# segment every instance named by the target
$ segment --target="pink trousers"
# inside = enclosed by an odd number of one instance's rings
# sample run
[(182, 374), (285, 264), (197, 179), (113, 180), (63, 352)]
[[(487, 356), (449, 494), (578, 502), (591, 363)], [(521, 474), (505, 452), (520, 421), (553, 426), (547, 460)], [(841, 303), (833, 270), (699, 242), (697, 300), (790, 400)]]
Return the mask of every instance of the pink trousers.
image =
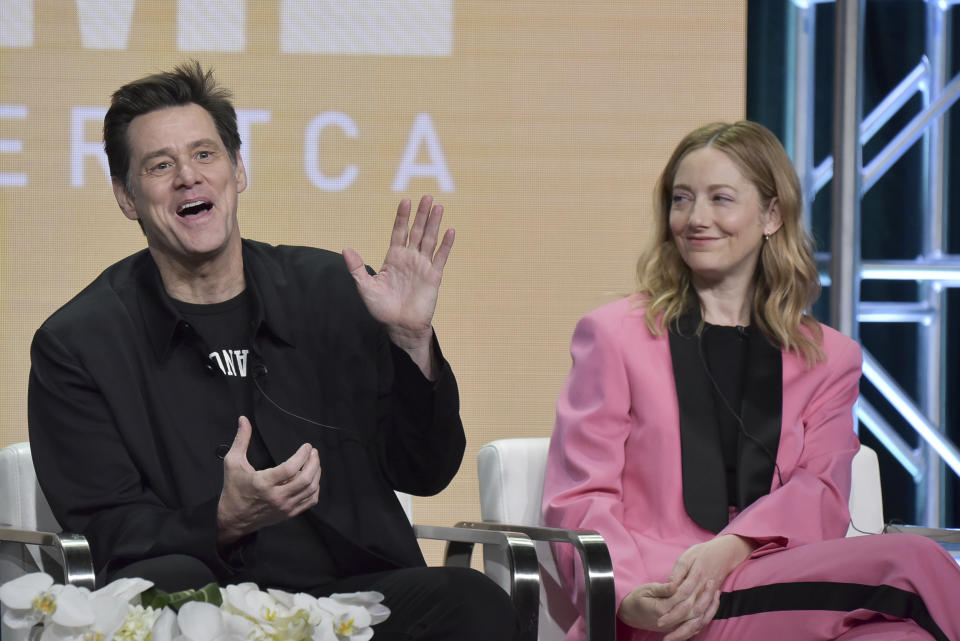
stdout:
[[(723, 583), (720, 607), (714, 620), (695, 637), (695, 641), (744, 641), (755, 640), (794, 641), (914, 640), (960, 641), (960, 566), (941, 546), (924, 537), (904, 534), (885, 534), (831, 540), (781, 551), (745, 561)], [(659, 634), (632, 630), (618, 622), (618, 640), (649, 641), (662, 638)]]

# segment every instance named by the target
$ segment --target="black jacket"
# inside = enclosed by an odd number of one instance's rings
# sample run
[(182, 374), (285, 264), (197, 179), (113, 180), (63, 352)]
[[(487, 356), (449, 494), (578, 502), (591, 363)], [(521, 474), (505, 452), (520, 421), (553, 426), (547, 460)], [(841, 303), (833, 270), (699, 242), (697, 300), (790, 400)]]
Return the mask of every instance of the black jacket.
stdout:
[[(458, 471), (465, 444), (455, 378), (444, 360), (436, 383), (429, 383), (409, 357), (390, 342), (383, 327), (368, 314), (340, 255), (313, 248), (274, 246), (244, 240), (243, 255), (246, 281), (254, 306), (249, 367), (261, 391), (253, 390), (254, 422), (274, 463), (285, 460), (306, 440), (318, 449), (322, 468), (319, 502), (293, 529), (273, 526), (246, 537), (226, 552), (216, 547), (216, 508), (222, 485), (222, 455), (236, 433), (238, 413), (224, 377), (210, 365), (202, 340), (177, 311), (163, 289), (158, 270), (146, 249), (113, 265), (42, 325), (34, 336), (29, 391), (29, 436), (40, 485), (62, 527), (89, 537), (99, 578), (134, 560), (177, 553), (201, 558), (223, 582), (250, 580), (278, 587), (305, 589), (325, 579), (423, 564), (423, 557), (393, 490), (424, 496), (440, 492)], [(341, 430), (324, 429), (279, 410), (278, 405), (289, 412)], [(311, 569), (330, 576), (291, 576)]]

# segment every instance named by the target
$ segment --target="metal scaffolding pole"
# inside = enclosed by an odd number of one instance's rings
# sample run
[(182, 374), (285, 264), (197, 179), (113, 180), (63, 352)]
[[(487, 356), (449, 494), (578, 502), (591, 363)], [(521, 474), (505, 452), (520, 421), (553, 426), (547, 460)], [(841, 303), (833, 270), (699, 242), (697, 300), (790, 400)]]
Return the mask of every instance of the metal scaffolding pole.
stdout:
[(795, 82), (791, 113), (792, 133), (790, 143), (794, 164), (797, 169), (803, 195), (803, 214), (806, 231), (811, 232), (811, 208), (814, 192), (814, 139), (813, 132), (815, 45), (815, 7), (808, 5), (801, 6), (792, 5), (792, 37), (794, 53), (792, 63)]
[[(944, 288), (937, 282), (920, 283), (920, 295), (934, 312), (930, 321), (919, 326), (917, 374), (921, 393), (919, 404), (925, 415), (942, 431), (947, 423), (943, 393), (945, 386), (945, 330), (946, 297)], [(927, 129), (924, 148), (924, 172), (926, 191), (923, 204), (926, 220), (923, 231), (923, 253), (925, 257), (938, 258), (944, 254), (946, 231), (945, 216), (947, 151), (945, 145), (945, 118), (941, 117), (934, 120)], [(926, 55), (932, 66), (924, 95), (924, 109), (939, 102), (948, 78), (947, 65), (948, 61), (946, 7), (938, 2), (928, 1), (926, 5)], [(918, 513), (918, 523), (935, 527), (944, 525), (945, 498), (943, 488), (945, 481), (945, 469), (936, 451), (928, 445), (924, 445), (923, 452), (927, 461), (927, 479), (917, 497), (918, 506), (923, 502), (925, 514)]]
[(862, 55), (861, 35), (864, 15), (864, 0), (837, 0), (835, 7), (835, 33), (833, 163), (832, 215), (830, 313), (832, 327), (857, 340), (859, 335), (855, 309), (859, 300), (861, 168), (862, 162), (859, 131), (861, 119), (860, 71)]
[[(948, 155), (945, 143), (951, 108), (960, 101), (960, 73), (950, 79), (948, 68), (951, 40), (949, 13), (960, 0), (925, 0), (925, 56), (861, 122), (862, 31), (867, 0), (835, 0), (833, 154), (817, 164), (812, 152), (816, 6), (833, 0), (792, 0), (790, 15), (791, 72), (793, 77), (788, 139), (803, 191), (808, 229), (811, 203), (822, 188), (833, 181), (831, 204), (832, 243), (830, 255), (817, 255), (821, 264), (830, 263), (830, 273), (820, 273), (823, 284), (830, 287), (831, 323), (839, 330), (858, 339), (858, 322), (915, 322), (917, 329), (917, 397), (911, 398), (865, 348), (865, 376), (920, 438), (914, 450), (872, 406), (862, 400), (857, 417), (912, 475), (916, 483), (916, 523), (929, 526), (944, 526), (946, 466), (960, 477), (960, 450), (945, 436), (946, 326), (945, 288), (960, 287), (960, 255), (946, 255)], [(922, 225), (922, 248), (917, 260), (861, 260), (861, 198), (921, 138), (923, 146), (922, 206), (917, 216)], [(860, 281), (868, 279), (917, 281), (918, 293), (915, 301), (860, 301)], [(923, 102), (922, 110), (864, 165), (862, 147), (919, 93)]]

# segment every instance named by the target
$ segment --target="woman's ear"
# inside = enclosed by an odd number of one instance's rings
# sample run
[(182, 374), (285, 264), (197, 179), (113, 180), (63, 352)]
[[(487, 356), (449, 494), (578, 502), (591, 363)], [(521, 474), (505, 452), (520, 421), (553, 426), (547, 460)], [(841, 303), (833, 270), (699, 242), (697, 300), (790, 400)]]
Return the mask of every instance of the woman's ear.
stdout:
[(778, 199), (774, 197), (771, 201), (763, 217), (763, 225), (764, 235), (768, 236), (772, 235), (782, 227), (783, 222), (779, 207), (779, 203)]

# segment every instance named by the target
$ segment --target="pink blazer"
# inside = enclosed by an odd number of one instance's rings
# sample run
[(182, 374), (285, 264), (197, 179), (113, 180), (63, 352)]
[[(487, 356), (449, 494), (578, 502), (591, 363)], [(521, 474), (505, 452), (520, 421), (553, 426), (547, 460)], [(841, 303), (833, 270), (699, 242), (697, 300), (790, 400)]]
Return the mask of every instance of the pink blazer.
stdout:
[[(615, 571), (617, 605), (639, 584), (666, 580), (680, 554), (692, 545), (712, 538), (716, 534), (697, 525), (688, 515), (683, 501), (678, 402), (668, 335), (653, 336), (645, 325), (642, 306), (632, 297), (606, 305), (585, 316), (577, 325), (571, 344), (572, 368), (558, 401), (556, 422), (548, 457), (543, 500), (544, 521), (549, 526), (592, 529), (602, 534), (609, 547)], [(853, 430), (853, 405), (857, 397), (861, 365), (860, 347), (847, 337), (823, 325), (823, 348), (828, 360), (810, 369), (791, 352), (782, 353), (782, 425), (776, 459), (784, 485), (774, 478), (770, 491), (731, 520), (720, 534), (733, 533), (762, 542), (755, 556), (820, 540), (844, 536), (849, 520), (848, 507), (851, 461), (859, 445)], [(558, 567), (568, 587), (582, 585), (581, 566), (571, 545), (554, 548)], [(583, 613), (583, 595), (571, 589), (571, 598)]]

